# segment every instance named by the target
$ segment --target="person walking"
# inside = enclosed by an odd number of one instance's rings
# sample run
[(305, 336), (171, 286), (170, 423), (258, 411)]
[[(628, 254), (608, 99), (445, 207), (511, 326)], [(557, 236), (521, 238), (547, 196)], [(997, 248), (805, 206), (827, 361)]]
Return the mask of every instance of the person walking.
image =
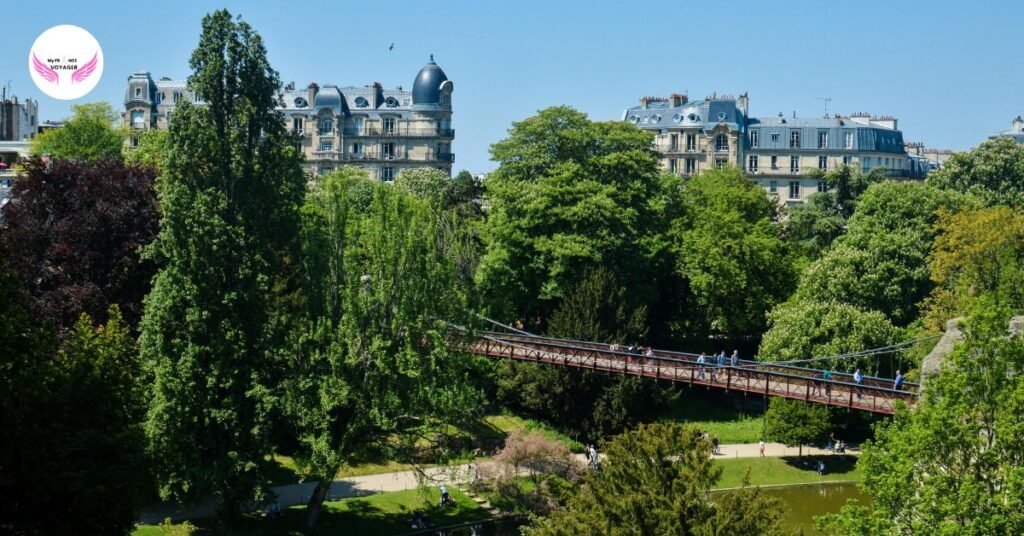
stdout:
[(705, 369), (706, 357), (703, 351), (698, 357), (697, 361), (699, 372), (698, 378), (701, 380), (705, 380)]
[(829, 369), (825, 369), (822, 374), (822, 378), (824, 385), (825, 389), (826, 397), (831, 397), (831, 391), (832, 373)]
[(723, 349), (718, 356), (717, 361), (718, 368), (723, 372), (726, 365), (726, 354)]
[(855, 371), (853, 377), (854, 382), (856, 386), (855, 389), (858, 399), (862, 399), (862, 394), (861, 387), (863, 384), (864, 376), (859, 367)]
[(759, 450), (761, 458), (765, 457), (765, 443), (763, 439), (759, 441)]
[(904, 378), (900, 370), (897, 370), (893, 389), (898, 391), (901, 390), (904, 382)]

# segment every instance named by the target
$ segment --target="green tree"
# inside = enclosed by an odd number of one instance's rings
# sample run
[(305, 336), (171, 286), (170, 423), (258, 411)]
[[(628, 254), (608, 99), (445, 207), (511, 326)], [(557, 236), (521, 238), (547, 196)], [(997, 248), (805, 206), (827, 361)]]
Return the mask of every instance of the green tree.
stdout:
[(824, 302), (835, 301), (885, 313), (897, 325), (906, 325), (918, 317), (918, 303), (930, 293), (932, 286), (927, 258), (936, 234), (935, 224), (942, 209), (956, 211), (971, 205), (971, 199), (953, 192), (945, 192), (923, 183), (882, 182), (870, 186), (859, 201), (856, 212), (850, 220), (848, 230), (825, 255), (807, 267), (799, 282), (797, 293), (801, 298)]
[(929, 257), (931, 277), (935, 287), (925, 306), (929, 328), (942, 329), (947, 320), (961, 316), (972, 310), (978, 297), (987, 296), (998, 305), (1019, 314), (1024, 308), (1024, 215), (1010, 208), (999, 206), (990, 208), (944, 214), (937, 224), (938, 234)]
[(930, 377), (912, 411), (900, 404), (893, 420), (876, 425), (874, 440), (865, 444), (859, 465), (864, 471), (862, 488), (871, 499), (871, 509), (852, 503), (839, 513), (818, 521), (821, 527), (835, 534), (922, 534), (979, 535), (1024, 533), (1024, 402), (1024, 377), (1018, 372), (1024, 368), (1024, 338), (1006, 336), (1008, 313), (990, 300), (981, 300), (966, 324), (966, 340), (957, 346), (937, 376)]
[(945, 161), (940, 169), (930, 174), (927, 183), (940, 188), (970, 194), (982, 200), (987, 206), (1004, 205), (1020, 208), (1024, 206), (1024, 147), (1007, 138), (1001, 138), (984, 142), (972, 151), (955, 154)]
[(617, 285), (626, 289), (627, 312), (656, 300), (655, 259), (660, 253), (665, 198), (678, 182), (660, 176), (657, 158), (651, 150), (651, 136), (624, 122), (591, 122), (585, 114), (567, 107), (553, 107), (514, 124), (507, 138), (491, 146), (492, 158), (500, 164), (484, 184), (491, 207), (482, 231), (485, 250), (476, 273), (481, 295), (498, 317), (545, 321), (590, 269), (604, 268), (613, 274)]
[(452, 199), (453, 205), (456, 211), (466, 218), (477, 218), (482, 216), (482, 200), (484, 192), (481, 180), (475, 177), (468, 170), (461, 170), (452, 181)]
[(824, 439), (831, 428), (830, 415), (828, 408), (823, 405), (782, 398), (771, 398), (765, 417), (764, 434), (766, 439), (780, 442), (790, 447), (799, 446), (799, 456), (802, 456), (802, 446)]
[(126, 152), (125, 160), (130, 163), (147, 166), (155, 170), (159, 173), (164, 169), (167, 159), (168, 135), (167, 131), (161, 130), (148, 130), (138, 135), (139, 141), (137, 146), (132, 148)]
[(72, 106), (73, 116), (65, 122), (62, 128), (49, 130), (32, 139), (30, 152), (35, 155), (49, 155), (52, 159), (69, 160), (76, 160), (92, 162), (108, 158), (121, 159), (122, 151), (126, 134), (124, 129), (115, 127), (119, 117), (108, 102), (98, 102)]
[(273, 386), (279, 381), (271, 368), (283, 346), (282, 333), (288, 325), (283, 320), (292, 283), (286, 279), (298, 254), (298, 212), (305, 181), (298, 158), (274, 104), (280, 81), (267, 62), (264, 44), (250, 26), (223, 10), (204, 16), (199, 45), (191, 56), (189, 86), (206, 104), (178, 103), (169, 132), (166, 169), (159, 192), (162, 214), (160, 235), (149, 252), (161, 266), (145, 305), (141, 339), (142, 354), (155, 376), (147, 430), (163, 497), (191, 501), (216, 491), (220, 499), (220, 516), (231, 520), (245, 502), (261, 497), (263, 457), (270, 452), (268, 435), (274, 402)]
[(638, 427), (615, 438), (604, 448), (607, 459), (601, 472), (588, 474), (578, 494), (569, 500), (567, 508), (538, 521), (534, 527), (525, 528), (523, 533), (531, 536), (562, 535), (624, 535), (659, 534), (700, 535), (727, 534), (748, 535), (781, 534), (782, 509), (778, 502), (746, 487), (735, 499), (712, 501), (709, 496), (710, 487), (720, 478), (721, 469), (715, 467), (710, 455), (711, 445), (695, 430), (674, 424), (651, 424)]
[[(902, 337), (901, 330), (894, 327), (885, 315), (876, 311), (867, 311), (848, 304), (836, 302), (821, 302), (793, 298), (775, 308), (769, 315), (769, 329), (762, 339), (757, 358), (764, 361), (779, 361), (796, 360), (835, 355), (888, 346), (899, 342)], [(851, 371), (858, 366), (869, 373), (878, 374), (882, 371), (876, 355), (853, 361), (848, 359), (819, 361), (806, 365), (818, 368), (838, 368)], [(895, 367), (886, 366), (884, 373), (894, 372)]]
[(755, 335), (763, 331), (767, 312), (791, 293), (796, 277), (791, 255), (775, 224), (776, 205), (760, 188), (755, 186), (736, 169), (713, 170), (691, 179), (682, 192), (683, 216), (673, 221), (669, 235), (675, 257), (676, 272), (683, 278), (693, 297), (687, 308), (692, 313), (685, 317), (689, 333), (707, 333), (739, 337)]
[(886, 170), (876, 167), (871, 173), (865, 174), (854, 168), (847, 166), (843, 167), (816, 175), (826, 184), (827, 190), (813, 194), (805, 203), (791, 208), (783, 227), (784, 235), (804, 250), (812, 259), (818, 257), (831, 245), (833, 241), (844, 233), (847, 222), (854, 212), (858, 200), (870, 185), (884, 180)]
[(446, 336), (449, 321), (466, 326), (468, 294), (442, 229), (447, 215), (393, 187), (377, 185), (367, 214), (359, 214), (351, 205), (349, 188), (354, 182), (343, 175), (328, 175), (310, 196), (304, 211), (304, 243), (309, 301), (308, 327), (297, 344), (296, 356), (287, 362), (293, 373), (287, 387), (289, 408), (298, 425), (299, 438), (318, 483), (309, 501), (307, 519), (309, 527), (316, 522), (332, 482), (340, 467), (370, 446), (393, 452), (412, 448), (418, 440), (433, 439), (451, 423), (465, 423), (481, 403), (468, 378), (473, 370), (467, 358), (450, 349)]

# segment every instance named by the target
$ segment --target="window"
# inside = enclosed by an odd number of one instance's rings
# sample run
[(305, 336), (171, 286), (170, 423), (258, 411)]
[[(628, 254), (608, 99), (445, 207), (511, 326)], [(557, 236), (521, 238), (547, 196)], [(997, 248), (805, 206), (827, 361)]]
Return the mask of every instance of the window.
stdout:
[(750, 133), (750, 144), (751, 148), (757, 148), (759, 145), (759, 131), (753, 129)]
[(193, 102), (196, 103), (201, 103), (201, 99), (199, 95), (198, 94), (194, 94), (193, 97)]
[(696, 135), (692, 133), (688, 133), (686, 136), (686, 151), (696, 151)]
[(366, 108), (368, 105), (368, 100), (363, 97), (357, 97), (355, 100), (356, 107), (361, 108)]
[(353, 131), (357, 134), (363, 134), (363, 117), (353, 117), (352, 122), (353, 127)]
[(297, 97), (293, 99), (293, 104), (298, 108), (305, 108), (307, 105), (307, 100), (301, 97)]
[(352, 144), (351, 149), (352, 154), (359, 157), (362, 157), (364, 152), (364, 144), (360, 142), (356, 142)]
[(790, 156), (790, 173), (799, 173), (800, 169), (799, 162), (799, 156)]
[(715, 161), (715, 166), (717, 169), (721, 169), (725, 167), (729, 161), (725, 158), (716, 158)]
[(769, 192), (773, 194), (777, 194), (778, 188), (778, 182), (775, 180), (771, 180), (769, 183)]
[(391, 142), (387, 143), (381, 143), (381, 154), (383, 158), (387, 159), (391, 159), (395, 158), (395, 144)]
[(674, 134), (670, 134), (669, 150), (674, 152), (678, 150), (678, 134), (672, 133)]
[(137, 87), (135, 89), (135, 97), (141, 97), (141, 88)]
[(395, 178), (395, 168), (390, 166), (384, 166), (380, 168), (380, 177), (382, 181), (393, 181)]
[(818, 148), (828, 148), (828, 131), (818, 131)]
[(818, 159), (818, 168), (821, 170), (826, 170), (827, 168), (828, 161), (828, 157), (826, 156), (819, 156)]
[(669, 160), (669, 171), (672, 173), (676, 173), (677, 169), (677, 160), (673, 158)]
[(324, 152), (333, 150), (333, 140), (327, 139), (320, 140), (319, 149), (320, 151)]
[(166, 122), (169, 124), (171, 122), (172, 112), (168, 111), (167, 113), (166, 111)]
[(396, 119), (392, 117), (386, 117), (382, 119), (383, 123), (383, 132), (386, 134), (395, 134)]
[(776, 156), (771, 156), (770, 166), (772, 170), (777, 170), (778, 168), (778, 157)]
[(696, 159), (692, 158), (686, 158), (685, 163), (684, 173), (687, 175), (693, 175), (696, 171)]
[(143, 112), (138, 110), (131, 111), (131, 121), (132, 127), (137, 128), (143, 128), (145, 125)]
[(388, 107), (397, 107), (398, 105), (398, 100), (393, 97), (387, 97), (385, 101), (385, 105)]
[(852, 149), (854, 144), (854, 139), (853, 132), (845, 132), (844, 135), (844, 148), (848, 149)]
[(729, 145), (728, 136), (725, 134), (718, 134), (715, 139), (715, 152), (729, 152)]
[(771, 135), (770, 133), (770, 138), (771, 142), (778, 143), (780, 138), (780, 134), (778, 133), (772, 133)]
[(138, 135), (135, 135), (131, 136), (131, 146), (133, 147), (137, 147), (139, 146), (140, 138)]
[(303, 153), (303, 145), (301, 142), (297, 143), (295, 147), (296, 151), (297, 154), (302, 155)]
[(753, 172), (758, 172), (758, 155), (750, 155), (748, 159), (748, 171)]
[(155, 103), (159, 104), (161, 102), (162, 98), (162, 93), (155, 93), (154, 96)]
[(304, 118), (293, 118), (293, 131), (299, 134), (304, 134)]
[(843, 165), (850, 165), (851, 163), (851, 157), (849, 156), (843, 156), (842, 159)]
[(823, 192), (827, 191), (827, 187), (825, 181), (821, 180), (817, 180), (817, 191), (819, 192)]
[(789, 181), (789, 199), (800, 199), (800, 185), (799, 181)]
[(333, 121), (330, 119), (322, 119), (319, 124), (319, 134), (322, 135), (330, 134), (333, 128)]
[(790, 148), (800, 148), (800, 131), (792, 131), (790, 134)]

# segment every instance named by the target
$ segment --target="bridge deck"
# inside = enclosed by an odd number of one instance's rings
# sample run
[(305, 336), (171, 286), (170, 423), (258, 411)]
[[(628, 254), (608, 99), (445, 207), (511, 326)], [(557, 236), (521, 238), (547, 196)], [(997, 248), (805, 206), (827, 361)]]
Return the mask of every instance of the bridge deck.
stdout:
[(517, 334), (485, 333), (464, 339), (465, 350), (473, 354), (502, 359), (510, 359), (643, 377), (800, 400), (885, 414), (893, 414), (895, 400), (903, 400), (910, 405), (917, 396), (918, 385), (909, 382), (902, 391), (891, 389), (892, 381), (884, 378), (866, 378), (860, 386), (853, 383), (851, 374), (833, 372), (833, 381), (823, 382), (820, 370), (742, 360), (738, 367), (727, 366), (721, 367), (712, 364), (698, 365), (694, 354), (654, 350), (651, 357), (610, 350), (607, 344)]

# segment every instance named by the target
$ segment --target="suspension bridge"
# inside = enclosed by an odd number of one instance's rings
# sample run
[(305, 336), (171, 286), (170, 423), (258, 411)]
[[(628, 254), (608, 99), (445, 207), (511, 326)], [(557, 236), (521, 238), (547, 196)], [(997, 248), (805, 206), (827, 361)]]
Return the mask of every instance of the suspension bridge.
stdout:
[[(918, 383), (904, 382), (901, 389), (894, 389), (894, 379), (865, 375), (859, 384), (855, 382), (852, 373), (831, 371), (831, 379), (823, 379), (824, 370), (798, 366), (790, 362), (766, 362), (740, 359), (734, 367), (729, 361), (725, 366), (712, 363), (714, 356), (704, 364), (698, 363), (699, 354), (651, 349), (641, 352), (632, 352), (604, 343), (538, 336), (488, 320), (508, 329), (511, 333), (493, 331), (471, 332), (458, 327), (452, 331), (464, 351), (481, 356), (635, 376), (739, 392), (801, 400), (806, 402), (845, 407), (881, 414), (893, 414), (898, 399), (911, 406), (921, 389)], [(811, 358), (800, 362), (861, 356), (900, 350), (916, 340), (891, 347), (822, 358)]]

